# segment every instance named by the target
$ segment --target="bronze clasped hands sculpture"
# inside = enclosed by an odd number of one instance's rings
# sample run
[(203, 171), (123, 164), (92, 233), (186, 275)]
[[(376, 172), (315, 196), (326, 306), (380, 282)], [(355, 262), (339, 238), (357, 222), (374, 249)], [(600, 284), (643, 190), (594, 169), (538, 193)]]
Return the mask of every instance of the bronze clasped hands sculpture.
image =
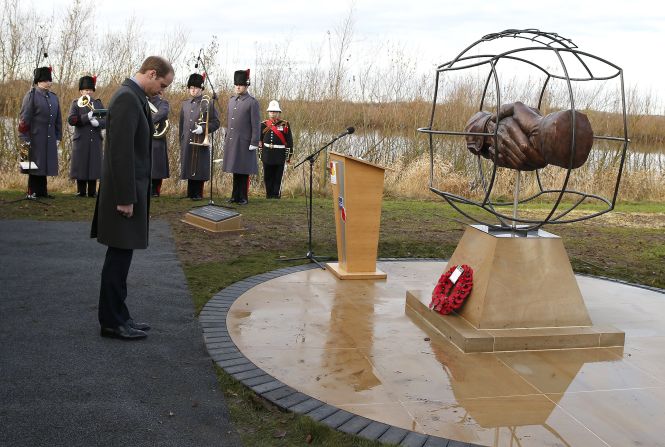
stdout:
[[(572, 124), (573, 112), (569, 110), (554, 112), (542, 117), (537, 109), (531, 108), (520, 102), (516, 102), (501, 105), (498, 115), (483, 111), (479, 111), (470, 118), (465, 127), (465, 132), (498, 134), (496, 148), (494, 136), (482, 135), (466, 135), (467, 148), (473, 153), (496, 161), (498, 166), (523, 171), (530, 171), (542, 168), (550, 164), (564, 168), (578, 168), (586, 162), (593, 143), (593, 131), (587, 115), (575, 110), (574, 131)], [(572, 142), (575, 138), (574, 155)]]

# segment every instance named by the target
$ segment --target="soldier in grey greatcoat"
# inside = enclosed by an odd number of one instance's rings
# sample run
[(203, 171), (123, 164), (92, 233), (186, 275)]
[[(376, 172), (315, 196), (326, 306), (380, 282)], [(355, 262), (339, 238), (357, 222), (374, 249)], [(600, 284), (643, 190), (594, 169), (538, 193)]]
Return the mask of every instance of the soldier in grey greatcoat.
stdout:
[(207, 133), (211, 139), (213, 133), (220, 127), (219, 115), (211, 100), (202, 96), (205, 78), (196, 72), (189, 76), (187, 85), (189, 94), (191, 98), (183, 101), (179, 121), (179, 139), (181, 147), (181, 179), (188, 181), (187, 196), (194, 200), (200, 200), (203, 195), (204, 182), (210, 179), (210, 146), (191, 144), (195, 142), (202, 142), (206, 132), (206, 120), (208, 125)]
[(107, 128), (101, 179), (91, 230), (91, 237), (96, 237), (100, 243), (108, 246), (101, 276), (98, 319), (101, 327), (100, 336), (131, 340), (145, 338), (149, 325), (133, 321), (125, 302), (127, 295), (127, 278), (134, 249), (144, 249), (148, 246), (151, 170), (151, 142), (154, 129), (147, 97), (159, 94), (173, 82), (174, 74), (171, 64), (161, 57), (151, 56), (145, 60), (137, 73), (131, 78), (125, 80), (110, 101), (107, 117)]
[(93, 117), (93, 110), (103, 109), (103, 105), (100, 99), (93, 99), (93, 95), (96, 85), (96, 78), (89, 76), (82, 76), (79, 81), (79, 92), (84, 102), (88, 100), (90, 105), (78, 106), (79, 99), (73, 101), (70, 108), (68, 119), (68, 123), (75, 128), (73, 138), (73, 147), (70, 168), (70, 178), (77, 180), (77, 197), (86, 197), (86, 188), (88, 197), (96, 197), (96, 182), (101, 176), (103, 130), (107, 120), (103, 117)]
[(233, 188), (232, 195), (228, 203), (248, 204), (249, 175), (258, 173), (257, 157), (256, 153), (260, 138), (260, 114), (258, 101), (247, 92), (250, 82), (250, 69), (235, 71), (234, 76), (235, 95), (230, 98), (228, 103), (227, 114), (228, 123), (224, 143), (223, 171), (233, 173)]
[(154, 105), (157, 110), (152, 116), (155, 132), (152, 139), (152, 169), (151, 173), (152, 183), (152, 197), (159, 197), (161, 193), (162, 180), (170, 176), (168, 152), (165, 126), (167, 126), (170, 107), (168, 101), (164, 99), (161, 95), (156, 95), (149, 98), (149, 101)]
[(62, 135), (62, 123), (60, 106), (57, 96), (50, 90), (52, 83), (52, 76), (50, 67), (40, 67), (34, 70), (33, 88), (24, 96), (20, 114), (19, 129), (19, 136), (23, 144), (27, 146), (31, 162), (36, 164), (37, 168), (29, 171), (28, 188), (29, 197), (41, 197), (54, 198), (47, 192), (47, 176), (56, 176), (58, 172), (58, 148)]

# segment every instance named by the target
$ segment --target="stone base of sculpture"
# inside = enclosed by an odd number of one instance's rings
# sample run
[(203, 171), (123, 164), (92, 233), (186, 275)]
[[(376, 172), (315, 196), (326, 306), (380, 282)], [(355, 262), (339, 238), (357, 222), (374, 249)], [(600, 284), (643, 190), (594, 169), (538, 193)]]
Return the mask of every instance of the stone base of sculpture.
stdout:
[(465, 304), (457, 313), (442, 315), (430, 310), (431, 290), (407, 290), (406, 302), (407, 313), (428, 322), (464, 352), (482, 352), (624, 346), (625, 333), (614, 328), (594, 326), (590, 319), (561, 238), (542, 230), (533, 231), (519, 236), (510, 232), (491, 232), (481, 225), (468, 227), (447, 266), (466, 264), (474, 268), (473, 289)]

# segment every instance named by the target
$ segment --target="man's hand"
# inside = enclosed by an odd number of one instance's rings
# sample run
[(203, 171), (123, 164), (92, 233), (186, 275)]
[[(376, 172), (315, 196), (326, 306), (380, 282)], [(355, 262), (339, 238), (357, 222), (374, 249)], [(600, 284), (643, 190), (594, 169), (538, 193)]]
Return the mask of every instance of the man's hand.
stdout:
[(250, 151), (254, 151), (258, 149), (258, 146), (250, 145), (249, 148)]
[(90, 121), (90, 122), (93, 127), (97, 127), (99, 126), (99, 122), (96, 118), (92, 118)]
[[(547, 164), (540, 153), (532, 144), (514, 118), (506, 117), (499, 122), (498, 126), (492, 121), (487, 122), (487, 131), (493, 133), (496, 128), (498, 142), (497, 163), (500, 166), (520, 170), (530, 170), (539, 169), (546, 166)], [(488, 149), (492, 159), (495, 153), (494, 143), (494, 139), (490, 137), (492, 144)]]
[(90, 110), (87, 115), (88, 116), (88, 120), (92, 120), (93, 118), (93, 112), (94, 111)]
[(127, 218), (131, 218), (133, 215), (133, 204), (129, 204), (127, 205), (117, 205), (116, 208), (119, 213), (123, 216)]
[(199, 135), (203, 133), (203, 128), (199, 125), (197, 123), (197, 125), (192, 131), (193, 134)]

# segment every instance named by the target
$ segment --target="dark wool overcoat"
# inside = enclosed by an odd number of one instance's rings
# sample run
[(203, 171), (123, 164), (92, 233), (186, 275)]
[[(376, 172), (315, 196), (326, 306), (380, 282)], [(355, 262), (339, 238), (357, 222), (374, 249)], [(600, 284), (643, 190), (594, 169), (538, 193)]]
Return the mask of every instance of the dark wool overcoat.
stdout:
[(252, 175), (258, 173), (257, 155), (255, 150), (249, 150), (250, 145), (258, 147), (260, 136), (260, 114), (258, 101), (248, 93), (232, 96), (229, 100), (227, 111), (227, 128), (224, 143), (223, 172)]
[[(105, 117), (96, 117), (99, 127), (94, 127), (90, 122), (88, 115), (91, 109), (87, 107), (79, 107), (76, 99), (71, 105), (68, 118), (68, 123), (75, 128), (73, 138), (73, 144), (70, 167), (70, 178), (80, 180), (98, 180), (101, 176), (102, 154), (103, 150), (102, 146), (103, 138), (102, 131), (105, 127), (106, 123)], [(92, 106), (96, 109), (103, 109), (103, 105), (101, 100), (95, 99)]]
[[(154, 179), (161, 179), (168, 178), (170, 174), (167, 146), (167, 138), (168, 132), (173, 129), (169, 129), (165, 135), (161, 138), (153, 138), (152, 143), (152, 168), (151, 177)], [(152, 115), (153, 123), (156, 129), (161, 122), (162, 123), (168, 119), (170, 107), (168, 101), (162, 98), (158, 94), (149, 99), (152, 104), (157, 108), (157, 113)]]
[[(145, 94), (141, 87), (131, 79), (126, 79), (121, 86), (114, 94), (109, 105), (106, 126), (107, 126), (101, 182), (92, 224), (91, 237), (96, 237), (99, 242), (108, 246), (125, 249), (142, 249), (148, 247), (149, 214), (151, 187), (151, 144), (153, 129), (151, 114)], [(123, 217), (116, 209), (117, 205), (134, 204), (133, 216), (129, 218)]]
[[(201, 117), (201, 102), (202, 96), (200, 96), (183, 101), (179, 121), (179, 138), (181, 149), (181, 179), (186, 180), (198, 180), (207, 181), (210, 177), (210, 146), (191, 145), (195, 135), (190, 131), (195, 129)], [(220, 126), (219, 113), (215, 110), (210, 102), (208, 108), (211, 113), (208, 121), (209, 131), (209, 139), (212, 139), (212, 135)]]
[(24, 96), (20, 113), (19, 134), (20, 139), (25, 142), (30, 142), (30, 152), (31, 160), (37, 164), (37, 169), (29, 173), (40, 176), (56, 176), (58, 172), (58, 150), (57, 143), (62, 137), (62, 123), (61, 112), (57, 94), (35, 87)]

